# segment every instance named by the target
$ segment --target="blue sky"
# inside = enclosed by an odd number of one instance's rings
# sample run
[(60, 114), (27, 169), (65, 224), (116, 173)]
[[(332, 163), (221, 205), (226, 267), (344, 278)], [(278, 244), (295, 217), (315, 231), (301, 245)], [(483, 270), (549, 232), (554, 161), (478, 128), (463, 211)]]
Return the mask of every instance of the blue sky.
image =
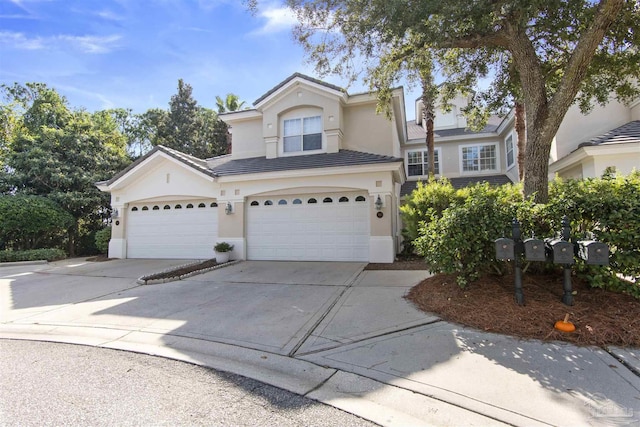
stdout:
[[(72, 106), (85, 108), (90, 111), (119, 107), (130, 108), (139, 113), (155, 107), (167, 108), (170, 97), (177, 92), (177, 79), (182, 78), (193, 87), (194, 98), (204, 107), (214, 108), (216, 96), (232, 92), (250, 104), (278, 83), (296, 71), (315, 76), (312, 65), (306, 64), (303, 50), (292, 38), (291, 29), (295, 21), (293, 15), (278, 2), (262, 2), (260, 11), (253, 17), (238, 0), (0, 0), (0, 83), (44, 82), (66, 96)], [(413, 101), (418, 94), (404, 92), (408, 102), (407, 117), (414, 118)], [(323, 80), (345, 87), (346, 81), (337, 77), (328, 77)], [(348, 88), (350, 94), (367, 90), (360, 82)]]

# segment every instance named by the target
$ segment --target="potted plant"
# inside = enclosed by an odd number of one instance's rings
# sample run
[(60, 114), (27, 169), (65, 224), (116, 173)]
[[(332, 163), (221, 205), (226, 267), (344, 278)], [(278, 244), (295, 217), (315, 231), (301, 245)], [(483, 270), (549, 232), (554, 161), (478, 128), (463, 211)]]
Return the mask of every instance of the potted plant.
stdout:
[(230, 253), (233, 249), (233, 245), (232, 245), (227, 242), (219, 242), (214, 245), (215, 258), (218, 264), (224, 263), (229, 261)]

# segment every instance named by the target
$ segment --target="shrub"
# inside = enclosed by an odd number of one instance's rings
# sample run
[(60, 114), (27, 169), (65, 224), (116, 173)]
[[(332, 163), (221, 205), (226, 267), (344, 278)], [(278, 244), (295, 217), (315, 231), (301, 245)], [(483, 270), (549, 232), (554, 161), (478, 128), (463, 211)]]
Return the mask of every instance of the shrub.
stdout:
[(66, 253), (60, 249), (32, 249), (34, 250), (16, 251), (0, 251), (0, 262), (9, 262), (32, 261), (44, 260), (49, 261), (53, 261), (66, 258)]
[(95, 245), (100, 253), (108, 253), (109, 243), (111, 236), (111, 226), (103, 228), (95, 233)]
[[(506, 264), (495, 260), (494, 240), (501, 236), (511, 237), (511, 219), (516, 216), (520, 220), (523, 239), (534, 234), (540, 238), (553, 237), (560, 231), (562, 215), (567, 215), (571, 222), (573, 239), (590, 238), (589, 233), (611, 247), (610, 266), (606, 267), (587, 265), (578, 259), (574, 270), (592, 286), (627, 292), (640, 299), (640, 173), (636, 172), (624, 177), (607, 175), (602, 178), (579, 180), (556, 180), (550, 183), (550, 203), (536, 205), (531, 202), (522, 200), (518, 186), (511, 185), (495, 188), (484, 185), (468, 187), (448, 196), (449, 204), (440, 211), (428, 204), (430, 199), (435, 206), (437, 196), (422, 202), (427, 194), (442, 194), (443, 187), (430, 188), (436, 183), (428, 183), (410, 196), (409, 221), (418, 224), (418, 237), (413, 243), (434, 272), (458, 273), (458, 283), (463, 287), (493, 266), (501, 270)], [(532, 263), (531, 270), (549, 268), (545, 263)], [(635, 279), (637, 284), (620, 279), (620, 276)]]
[(458, 273), (457, 283), (463, 287), (470, 281), (477, 279), (481, 273), (488, 271), (495, 262), (494, 240), (505, 233), (505, 228), (510, 227), (512, 219), (520, 209), (528, 205), (523, 202), (518, 186), (489, 187), (488, 183), (465, 188), (457, 193), (466, 195), (465, 200), (457, 199), (447, 208), (442, 211), (442, 216), (424, 223), (419, 231), (420, 237), (413, 242), (418, 252), (423, 256), (433, 272), (440, 273)]
[(417, 187), (411, 194), (407, 196), (404, 203), (400, 208), (404, 228), (403, 233), (405, 244), (405, 249), (410, 252), (414, 252), (415, 250), (413, 243), (419, 236), (419, 231), (425, 222), (430, 222), (441, 217), (444, 210), (450, 206), (453, 202), (459, 202), (461, 198), (449, 181), (445, 178), (438, 180), (430, 178), (426, 183), (418, 182)]
[(234, 246), (230, 244), (227, 242), (219, 242), (214, 245), (214, 251), (222, 253), (224, 252), (228, 252), (232, 251)]
[(33, 249), (45, 246), (53, 246), (61, 244), (62, 239), (74, 221), (72, 216), (46, 197), (29, 195), (5, 195), (0, 197), (0, 240), (4, 241), (7, 248), (19, 250)]

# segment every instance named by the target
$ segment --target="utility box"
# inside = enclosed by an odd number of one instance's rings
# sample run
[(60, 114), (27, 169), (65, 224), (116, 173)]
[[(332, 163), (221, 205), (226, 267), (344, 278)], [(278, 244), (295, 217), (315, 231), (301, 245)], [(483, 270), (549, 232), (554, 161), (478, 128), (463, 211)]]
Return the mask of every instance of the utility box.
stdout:
[(525, 261), (546, 261), (545, 244), (543, 240), (532, 238), (524, 240)]
[(547, 258), (554, 263), (559, 264), (575, 264), (574, 255), (574, 246), (572, 243), (565, 241), (561, 239), (546, 239), (545, 242), (546, 254)]
[(505, 238), (500, 238), (495, 240), (496, 260), (515, 260), (515, 243), (513, 239)]
[(604, 243), (592, 240), (583, 240), (578, 242), (578, 257), (584, 260), (587, 264), (596, 265), (609, 265), (609, 247)]

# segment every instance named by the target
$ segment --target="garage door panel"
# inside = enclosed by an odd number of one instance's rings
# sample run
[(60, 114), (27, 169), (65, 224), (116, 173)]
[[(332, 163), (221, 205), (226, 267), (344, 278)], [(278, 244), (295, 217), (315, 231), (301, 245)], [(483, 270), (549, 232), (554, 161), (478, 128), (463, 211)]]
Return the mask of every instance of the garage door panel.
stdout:
[[(360, 195), (367, 198), (367, 194), (353, 193), (327, 195), (300, 195), (283, 197), (261, 198), (252, 199), (247, 205), (247, 259), (264, 260), (346, 261), (369, 261), (369, 215), (367, 202), (355, 202), (356, 197)], [(324, 197), (330, 197), (334, 202), (323, 204)], [(292, 204), (295, 199), (301, 199), (303, 204)], [(319, 203), (307, 203), (313, 197)], [(288, 204), (278, 204), (278, 200), (286, 200)], [(338, 202), (341, 197), (346, 197), (347, 202)], [(271, 200), (272, 205), (265, 205), (266, 200)], [(258, 206), (251, 206), (251, 202), (257, 202)]]
[[(187, 203), (193, 203), (196, 207), (201, 201), (184, 203), (180, 202), (163, 203), (158, 210), (154, 210), (148, 205), (149, 210), (142, 210), (143, 204), (131, 206), (128, 215), (127, 238), (127, 257), (132, 258), (181, 258), (185, 259), (198, 258), (210, 258), (214, 255), (212, 248), (216, 241), (218, 232), (217, 217), (217, 207), (210, 207), (211, 201), (202, 201), (206, 207), (202, 208), (186, 208)], [(163, 209), (164, 204), (168, 204), (171, 209)], [(183, 209), (175, 208), (179, 203)]]

